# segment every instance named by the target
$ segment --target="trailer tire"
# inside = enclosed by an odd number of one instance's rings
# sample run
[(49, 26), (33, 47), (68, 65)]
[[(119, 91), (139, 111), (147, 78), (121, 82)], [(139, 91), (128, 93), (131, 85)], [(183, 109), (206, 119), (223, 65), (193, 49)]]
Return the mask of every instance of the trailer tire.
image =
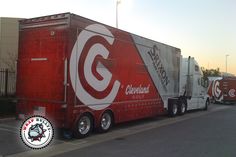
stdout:
[(171, 117), (175, 117), (177, 115), (178, 111), (178, 106), (177, 101), (173, 101), (173, 102), (169, 104), (168, 111), (169, 116)]
[(89, 136), (93, 129), (93, 121), (92, 116), (88, 113), (84, 113), (86, 114), (82, 114), (77, 121), (74, 129), (74, 136), (77, 138), (83, 138)]
[(186, 113), (187, 109), (187, 104), (184, 100), (180, 100), (179, 102), (178, 109), (178, 114), (180, 115), (184, 115)]
[(215, 97), (212, 97), (212, 103), (215, 104), (216, 104), (216, 102)]
[(111, 111), (105, 111), (102, 115), (99, 123), (98, 130), (100, 133), (104, 133), (109, 131), (113, 125), (114, 120), (113, 115)]
[(205, 103), (205, 106), (203, 110), (207, 111), (208, 109), (208, 107), (210, 103), (209, 99), (207, 99)]

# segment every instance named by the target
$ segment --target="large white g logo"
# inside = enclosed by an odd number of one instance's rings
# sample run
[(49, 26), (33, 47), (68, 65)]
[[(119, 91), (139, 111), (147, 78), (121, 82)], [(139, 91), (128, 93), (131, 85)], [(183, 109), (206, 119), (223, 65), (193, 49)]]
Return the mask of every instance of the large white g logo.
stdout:
[[(90, 93), (85, 89), (81, 79), (84, 79), (95, 91), (99, 92), (103, 92), (108, 87), (111, 82), (112, 78), (112, 73), (100, 62), (97, 63), (96, 68), (96, 72), (102, 77), (99, 79), (95, 76), (93, 72), (92, 67), (96, 57), (99, 56), (107, 60), (109, 53), (108, 49), (100, 43), (96, 43), (92, 45), (88, 51), (87, 55), (85, 60), (81, 61), (81, 55), (85, 46), (88, 41), (94, 37), (99, 37), (104, 39), (111, 45), (113, 44), (114, 40), (113, 34), (105, 27), (99, 24), (93, 24), (88, 26), (80, 33), (74, 46), (72, 52), (70, 60), (70, 76), (73, 88), (79, 100), (89, 107), (95, 110), (100, 110), (105, 108), (109, 106), (114, 100), (118, 92), (120, 85), (119, 81), (115, 80), (111, 89), (109, 93), (103, 98), (97, 98)], [(83, 62), (83, 70), (79, 71), (77, 66)], [(95, 32), (100, 32), (98, 33)]]
[(220, 87), (220, 82), (217, 80), (215, 80), (213, 84), (212, 92), (215, 97), (216, 100), (220, 101), (223, 99), (222, 90), (221, 92), (219, 85)]

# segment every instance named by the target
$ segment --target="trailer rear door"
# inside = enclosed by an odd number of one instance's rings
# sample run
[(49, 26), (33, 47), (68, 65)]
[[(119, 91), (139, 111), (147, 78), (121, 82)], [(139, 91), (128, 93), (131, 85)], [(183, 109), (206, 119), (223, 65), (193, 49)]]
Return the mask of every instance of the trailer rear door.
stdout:
[(21, 21), (20, 24), (19, 53), (17, 65), (17, 96), (19, 100), (18, 108), (21, 112), (32, 114), (32, 110), (39, 107), (43, 106), (43, 110), (53, 111), (56, 109), (53, 107), (48, 107), (54, 104), (61, 104), (65, 103), (66, 89), (65, 91), (67, 76), (67, 60), (66, 56), (67, 44), (67, 33), (68, 23), (66, 18), (57, 17), (59, 18), (57, 20), (56, 17), (45, 17), (45, 19), (34, 19), (30, 21)]

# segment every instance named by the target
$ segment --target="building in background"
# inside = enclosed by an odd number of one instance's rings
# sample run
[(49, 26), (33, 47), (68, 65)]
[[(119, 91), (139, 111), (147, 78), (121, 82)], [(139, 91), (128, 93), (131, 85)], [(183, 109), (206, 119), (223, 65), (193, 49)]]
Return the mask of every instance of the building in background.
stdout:
[(0, 96), (5, 95), (5, 96), (10, 95), (14, 95), (15, 91), (16, 73), (16, 62), (18, 54), (18, 43), (19, 29), (19, 25), (18, 20), (19, 22), (20, 18), (14, 18), (0, 17)]
[(18, 43), (19, 27), (18, 20), (19, 22), (20, 18), (12, 18), (0, 17), (0, 69), (8, 69), (12, 71), (15, 71), (16, 65), (15, 67), (18, 51)]

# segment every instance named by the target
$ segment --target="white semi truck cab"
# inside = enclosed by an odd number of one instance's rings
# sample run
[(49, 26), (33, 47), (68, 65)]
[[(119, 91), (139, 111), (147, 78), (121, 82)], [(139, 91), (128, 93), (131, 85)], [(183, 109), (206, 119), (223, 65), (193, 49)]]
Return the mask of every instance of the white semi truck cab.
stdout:
[(210, 101), (207, 92), (208, 81), (204, 80), (202, 71), (197, 62), (194, 58), (189, 56), (188, 58), (183, 58), (182, 57), (180, 66), (179, 91), (179, 97), (175, 98), (171, 98), (168, 100), (168, 104), (167, 109), (170, 116), (174, 116), (179, 113), (180, 114), (184, 114), (187, 110), (202, 109), (207, 110)]

